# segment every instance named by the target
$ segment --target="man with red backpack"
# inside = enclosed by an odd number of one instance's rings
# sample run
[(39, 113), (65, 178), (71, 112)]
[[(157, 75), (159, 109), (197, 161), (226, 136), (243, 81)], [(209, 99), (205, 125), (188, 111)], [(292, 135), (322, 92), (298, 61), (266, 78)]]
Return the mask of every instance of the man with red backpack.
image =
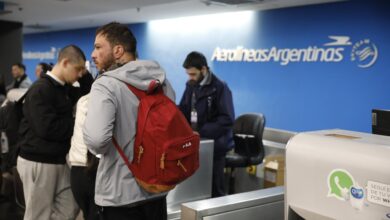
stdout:
[[(136, 60), (136, 40), (130, 29), (126, 26), (118, 23), (112, 22), (97, 29), (92, 58), (101, 74), (92, 87), (89, 100), (88, 111), (83, 130), (85, 143), (90, 151), (94, 154), (102, 154), (97, 171), (95, 191), (95, 203), (100, 207), (100, 214), (103, 219), (167, 219), (166, 198), (166, 193), (151, 193), (140, 187), (132, 172), (130, 172), (125, 160), (121, 158), (121, 154), (125, 155), (130, 162), (141, 157), (143, 152), (135, 154), (133, 150), (136, 139), (137, 119), (140, 100), (138, 96), (131, 88), (144, 93), (155, 88), (162, 90), (164, 94), (174, 100), (175, 94), (167, 79), (164, 71), (157, 62)], [(157, 82), (161, 87), (155, 86)]]

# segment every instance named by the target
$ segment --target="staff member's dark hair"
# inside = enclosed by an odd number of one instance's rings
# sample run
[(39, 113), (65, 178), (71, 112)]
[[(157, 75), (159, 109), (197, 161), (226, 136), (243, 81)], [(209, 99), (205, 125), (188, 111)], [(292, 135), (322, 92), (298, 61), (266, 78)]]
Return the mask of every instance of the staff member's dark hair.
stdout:
[(183, 67), (186, 69), (193, 67), (194, 67), (199, 70), (201, 70), (204, 65), (207, 69), (209, 69), (206, 58), (205, 57), (202, 53), (196, 51), (192, 51), (194, 52), (189, 53), (186, 58), (183, 64)]

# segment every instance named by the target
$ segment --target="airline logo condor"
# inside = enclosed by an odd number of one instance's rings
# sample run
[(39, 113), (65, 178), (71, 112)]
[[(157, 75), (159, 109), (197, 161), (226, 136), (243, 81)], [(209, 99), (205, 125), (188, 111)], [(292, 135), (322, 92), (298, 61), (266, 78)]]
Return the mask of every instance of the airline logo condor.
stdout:
[[(378, 50), (375, 44), (368, 39), (364, 39), (354, 43), (351, 42), (349, 36), (328, 36), (331, 42), (325, 43), (321, 46), (309, 46), (305, 48), (277, 48), (275, 45), (270, 48), (251, 49), (238, 46), (234, 49), (224, 49), (219, 47), (215, 48), (211, 59), (212, 61), (227, 62), (276, 62), (283, 66), (285, 66), (291, 63), (302, 62), (328, 62), (335, 63), (343, 61), (347, 54), (351, 61), (356, 63), (358, 67), (363, 68), (371, 67), (376, 61), (378, 57)], [(349, 55), (347, 51), (351, 51)]]

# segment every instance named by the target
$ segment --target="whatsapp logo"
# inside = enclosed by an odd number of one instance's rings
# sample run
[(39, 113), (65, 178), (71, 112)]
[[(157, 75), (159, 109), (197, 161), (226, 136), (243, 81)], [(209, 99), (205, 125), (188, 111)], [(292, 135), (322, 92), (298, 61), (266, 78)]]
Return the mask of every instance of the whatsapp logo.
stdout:
[(329, 191), (328, 193), (328, 197), (335, 197), (340, 200), (344, 201), (349, 199), (349, 192), (350, 188), (354, 185), (354, 181), (352, 176), (348, 171), (341, 169), (336, 169), (331, 171), (331, 172), (328, 176), (328, 187)]

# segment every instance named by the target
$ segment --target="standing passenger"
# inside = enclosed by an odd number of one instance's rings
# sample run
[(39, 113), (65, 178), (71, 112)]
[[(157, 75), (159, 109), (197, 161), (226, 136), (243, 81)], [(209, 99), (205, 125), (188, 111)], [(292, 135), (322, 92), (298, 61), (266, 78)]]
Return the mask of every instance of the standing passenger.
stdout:
[(89, 94), (87, 94), (79, 99), (77, 103), (74, 131), (71, 141), (71, 147), (69, 153), (69, 162), (71, 166), (71, 188), (75, 199), (83, 214), (84, 220), (98, 220), (98, 208), (94, 201), (94, 195), (97, 166), (98, 160), (95, 156), (90, 154), (83, 140), (83, 135), (82, 128), (84, 124), (87, 113)]
[(35, 69), (35, 74), (37, 78), (38, 79), (42, 77), (47, 72), (52, 70), (52, 66), (49, 64), (43, 62), (39, 62), (41, 63), (38, 63)]
[(101, 27), (97, 30), (92, 58), (101, 74), (93, 84), (89, 99), (88, 113), (84, 125), (84, 140), (90, 151), (95, 154), (101, 154), (96, 178), (95, 199), (96, 204), (102, 207), (100, 211), (102, 218), (108, 220), (137, 219), (150, 220), (160, 220), (167, 219), (166, 194), (151, 194), (143, 190), (138, 184), (113, 145), (112, 138), (115, 137), (118, 143), (131, 161), (133, 157), (133, 148), (135, 136), (137, 115), (139, 100), (129, 89), (126, 83), (146, 92), (151, 81), (159, 80), (163, 85), (164, 92), (170, 97), (174, 99), (174, 92), (166, 79), (165, 72), (155, 61), (136, 61), (136, 39), (127, 26), (114, 22)]
[(206, 59), (203, 54), (196, 52), (191, 52), (186, 58), (183, 65), (189, 78), (179, 106), (181, 110), (194, 130), (198, 132), (202, 138), (214, 139), (214, 154), (213, 163), (212, 186), (212, 197), (218, 197), (226, 194), (224, 179), (224, 174), (225, 158), (226, 152), (232, 149), (234, 145), (233, 140), (233, 132), (232, 130), (235, 117), (231, 92), (226, 83), (222, 81), (213, 74), (209, 68)]
[(20, 175), (23, 185), (24, 194), (26, 205), (25, 220), (41, 220), (58, 219), (69, 220), (74, 219), (78, 209), (73, 197), (70, 187), (70, 173), (69, 168), (66, 163), (66, 156), (70, 147), (70, 139), (72, 135), (74, 122), (72, 113), (73, 108), (72, 103), (68, 95), (68, 90), (65, 84), (71, 84), (78, 80), (85, 71), (85, 56), (81, 49), (73, 45), (64, 47), (59, 53), (58, 61), (51, 72), (49, 72), (32, 85), (25, 99), (23, 110), (24, 117), (21, 122), (20, 132), (22, 137), (20, 151), (17, 163), (17, 169)]
[(26, 66), (21, 63), (16, 63), (12, 65), (12, 72), (13, 80), (11, 84), (6, 87), (6, 91), (9, 91), (10, 89), (19, 88), (28, 88), (31, 86), (32, 82), (25, 72), (26, 68), (24, 67)]
[[(85, 220), (98, 220), (98, 208), (94, 201), (94, 192), (98, 159), (88, 151), (87, 147), (84, 142), (82, 128), (84, 124), (87, 113), (89, 94), (93, 81), (93, 76), (87, 71), (78, 81), (79, 87), (70, 86), (70, 91), (73, 95), (73, 99), (78, 99), (76, 112), (75, 124), (73, 134), (71, 141), (71, 147), (69, 151), (69, 162), (71, 166), (71, 188), (75, 199), (83, 214)], [(76, 97), (78, 96), (83, 96), (80, 98)]]

